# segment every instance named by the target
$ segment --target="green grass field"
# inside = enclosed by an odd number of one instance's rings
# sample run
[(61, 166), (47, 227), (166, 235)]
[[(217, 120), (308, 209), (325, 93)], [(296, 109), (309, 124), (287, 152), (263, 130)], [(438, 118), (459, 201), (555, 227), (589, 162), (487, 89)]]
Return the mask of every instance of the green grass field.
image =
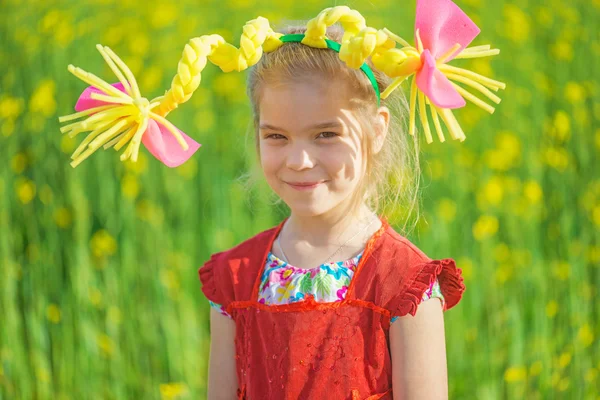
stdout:
[[(169, 115), (169, 120), (203, 146), (184, 166), (170, 170), (141, 148), (138, 163), (119, 162), (119, 154), (111, 149), (97, 152), (73, 170), (70, 157), (85, 135), (72, 139), (60, 132), (59, 116), (70, 114), (79, 95), (86, 85), (66, 70), (70, 63), (113, 83), (116, 79), (94, 46), (99, 43), (110, 47), (132, 68), (144, 96), (152, 99), (168, 89), (185, 45), (191, 38), (216, 32), (238, 47), (243, 23), (260, 15), (277, 24), (283, 20), (309, 20), (325, 7), (340, 5), (319, 1), (265, 3), (252, 0), (144, 2), (138, 0), (38, 1), (3, 0), (0, 4), (0, 352), (0, 399), (205, 399), (209, 342), (209, 305), (201, 291), (197, 270), (212, 253), (228, 248), (280, 221), (286, 210), (271, 207), (264, 182), (249, 195), (237, 178), (255, 165), (252, 138), (245, 139), (251, 112), (245, 93), (245, 72), (224, 74), (210, 62), (202, 75), (202, 83), (191, 99)], [(470, 104), (456, 113), (468, 140), (422, 143), (423, 191), (422, 216), (408, 238), (433, 258), (454, 258), (464, 274), (467, 290), (460, 304), (445, 315), (450, 399), (600, 399), (600, 305), (598, 289), (600, 282), (600, 89), (598, 79), (600, 64), (600, 0), (540, 0), (502, 1), (462, 0), (457, 3), (483, 30), (471, 45), (490, 44), (502, 52), (497, 56), (474, 60), (456, 60), (453, 65), (463, 66), (508, 84), (493, 116)], [(363, 14), (369, 26), (389, 29), (412, 42), (415, 2), (376, 0), (345, 3)], [(393, 214), (390, 222), (401, 224)]]

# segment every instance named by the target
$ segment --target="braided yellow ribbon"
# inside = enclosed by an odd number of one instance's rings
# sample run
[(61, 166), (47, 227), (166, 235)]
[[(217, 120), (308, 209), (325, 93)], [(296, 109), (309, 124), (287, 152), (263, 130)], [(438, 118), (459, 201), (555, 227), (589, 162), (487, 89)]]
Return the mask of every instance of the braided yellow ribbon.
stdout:
[[(450, 109), (464, 106), (463, 97), (492, 114), (495, 109), (449, 79), (459, 82), (479, 91), (497, 104), (501, 100), (489, 90), (505, 89), (505, 84), (464, 69), (446, 65), (452, 58), (475, 58), (498, 54), (500, 50), (490, 49), (489, 45), (466, 48), (471, 39), (480, 31), (451, 0), (418, 0), (415, 34), (416, 47), (385, 28), (380, 30), (368, 27), (360, 13), (345, 6), (326, 8), (308, 22), (303, 44), (318, 48), (327, 48), (326, 28), (339, 22), (345, 30), (339, 53), (339, 58), (351, 68), (360, 68), (369, 56), (376, 67), (395, 80), (380, 96), (383, 100), (404, 81), (414, 75), (410, 88), (410, 113), (409, 134), (415, 135), (416, 104), (418, 99), (420, 120), (428, 143), (433, 142), (427, 116), (427, 105), (430, 109), (438, 137), (441, 142), (445, 141), (438, 115), (442, 119), (453, 139), (464, 140), (465, 136)], [(135, 78), (127, 66), (107, 46), (96, 46), (121, 83), (122, 90), (79, 68), (69, 65), (68, 70), (95, 89), (89, 97), (102, 104), (58, 119), (63, 122), (83, 117), (87, 119), (62, 127), (61, 131), (73, 137), (80, 132), (92, 131), (74, 153), (71, 165), (75, 167), (88, 157), (101, 146), (119, 149), (129, 142), (128, 147), (120, 158), (136, 161), (141, 143), (151, 121), (161, 125), (162, 137), (155, 132), (144, 143), (158, 159), (166, 163), (160, 154), (175, 153), (179, 150), (171, 146), (162, 152), (155, 149), (157, 141), (167, 141), (166, 135), (172, 135), (182, 150), (189, 153), (176, 155), (177, 164), (186, 160), (199, 146), (188, 148), (195, 143), (181, 132), (165, 118), (169, 113), (190, 98), (201, 82), (201, 73), (209, 60), (224, 72), (242, 71), (257, 63), (265, 52), (273, 52), (285, 43), (279, 39), (283, 34), (272, 31), (267, 19), (259, 17), (245, 23), (238, 48), (228, 43), (219, 35), (213, 34), (191, 39), (185, 46), (170, 88), (164, 95), (150, 100), (141, 97)], [(444, 26), (427, 20), (433, 6), (439, 13), (438, 18), (447, 18), (446, 25), (471, 23), (471, 30), (451, 44), (453, 38), (448, 39), (446, 31), (432, 32), (434, 27)], [(425, 32), (425, 40), (421, 40), (421, 32)]]

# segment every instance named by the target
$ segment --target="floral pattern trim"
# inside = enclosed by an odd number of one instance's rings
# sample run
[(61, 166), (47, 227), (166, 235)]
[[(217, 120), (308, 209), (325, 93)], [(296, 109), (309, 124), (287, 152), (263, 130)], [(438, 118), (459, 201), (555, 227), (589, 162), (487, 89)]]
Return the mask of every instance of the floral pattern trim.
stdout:
[[(259, 288), (259, 295), (258, 302), (268, 305), (277, 304), (288, 304), (301, 301), (310, 293), (314, 296), (315, 301), (324, 303), (342, 301), (345, 297), (349, 285), (363, 252), (348, 260), (328, 263), (322, 265), (316, 268), (308, 269), (299, 268), (291, 265), (280, 259), (270, 252), (268, 257)], [(440, 299), (443, 308), (444, 304), (444, 298), (441, 292), (439, 283), (437, 278), (423, 294), (422, 302), (435, 297)], [(220, 311), (222, 315), (232, 318), (221, 305), (208, 300), (210, 305)], [(392, 317), (391, 322), (395, 321), (399, 317)]]

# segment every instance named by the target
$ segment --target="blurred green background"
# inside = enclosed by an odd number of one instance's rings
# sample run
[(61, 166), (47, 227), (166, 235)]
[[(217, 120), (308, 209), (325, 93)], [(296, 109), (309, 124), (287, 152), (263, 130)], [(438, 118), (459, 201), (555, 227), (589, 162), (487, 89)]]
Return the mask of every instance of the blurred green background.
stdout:
[[(192, 99), (168, 115), (170, 121), (204, 146), (180, 168), (168, 169), (142, 148), (138, 163), (122, 163), (114, 150), (99, 151), (72, 170), (69, 157), (86, 134), (71, 139), (61, 134), (58, 116), (70, 114), (85, 84), (66, 70), (70, 63), (113, 83), (116, 79), (94, 46), (98, 43), (111, 47), (137, 76), (143, 97), (154, 98), (168, 89), (184, 46), (191, 38), (216, 32), (238, 47), (243, 23), (260, 15), (277, 25), (283, 20), (308, 20), (333, 3), (321, 1), (258, 2), (251, 0), (191, 1), (88, 0), (79, 2), (1, 0), (0, 7), (0, 399), (193, 399), (205, 397), (209, 343), (209, 305), (200, 290), (197, 269), (215, 252), (223, 250), (279, 222), (286, 210), (268, 206), (268, 189), (257, 190), (250, 196), (236, 179), (252, 167), (253, 140), (245, 141), (251, 111), (245, 95), (245, 72), (224, 74), (210, 62)], [(508, 84), (495, 113), (491, 116), (470, 103), (456, 114), (467, 136), (466, 142), (422, 143), (424, 180), (423, 214), (409, 238), (432, 258), (453, 257), (463, 271), (467, 290), (461, 303), (445, 315), (450, 399), (600, 399), (600, 320), (598, 288), (600, 281), (600, 184), (598, 157), (600, 149), (599, 38), (600, 0), (524, 0), (519, 2), (464, 0), (456, 2), (483, 30), (471, 45), (489, 44), (502, 50), (497, 57), (452, 62)], [(345, 3), (363, 14), (369, 26), (389, 29), (412, 42), (415, 2), (371, 0)]]

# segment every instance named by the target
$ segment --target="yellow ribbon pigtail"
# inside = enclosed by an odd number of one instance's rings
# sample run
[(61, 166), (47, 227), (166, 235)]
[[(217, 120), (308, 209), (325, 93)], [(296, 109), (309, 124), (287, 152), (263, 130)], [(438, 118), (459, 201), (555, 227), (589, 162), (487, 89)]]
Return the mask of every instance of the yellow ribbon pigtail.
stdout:
[[(382, 100), (386, 98), (408, 78), (413, 76), (410, 88), (410, 102), (409, 133), (414, 136), (417, 104), (418, 102), (420, 120), (428, 143), (433, 142), (426, 107), (430, 106), (435, 129), (441, 142), (445, 141), (439, 118), (443, 121), (453, 139), (464, 140), (465, 135), (453, 114), (449, 109), (437, 107), (417, 88), (414, 75), (422, 67), (421, 56), (423, 47), (417, 30), (417, 47), (412, 46), (406, 41), (386, 28), (379, 30), (366, 26), (365, 20), (358, 11), (352, 10), (346, 6), (339, 6), (323, 10), (307, 24), (306, 36), (302, 43), (316, 48), (326, 48), (325, 35), (327, 27), (339, 21), (345, 30), (340, 49), (340, 58), (351, 68), (358, 69), (370, 56), (374, 66), (394, 80), (381, 95)], [(448, 65), (444, 62), (461, 46), (457, 44), (436, 61), (438, 68), (448, 79), (458, 81), (479, 91), (497, 104), (502, 100), (490, 90), (505, 89), (505, 84), (464, 69)], [(499, 54), (499, 49), (490, 49), (489, 45), (466, 48), (453, 58), (476, 58)], [(490, 113), (494, 113), (494, 108), (455, 83), (451, 82), (458, 92), (465, 98)], [(402, 48), (396, 48), (396, 43), (400, 44)]]
[[(100, 90), (103, 94), (92, 92), (90, 98), (103, 101), (109, 104), (58, 118), (61, 123), (84, 117), (88, 118), (60, 128), (72, 138), (82, 132), (92, 131), (72, 154), (72, 167), (77, 166), (101, 146), (119, 149), (129, 142), (120, 159), (136, 161), (141, 141), (151, 119), (161, 123), (172, 133), (183, 149), (187, 150), (188, 146), (176, 127), (165, 118), (169, 112), (188, 100), (200, 84), (202, 71), (208, 60), (220, 67), (223, 72), (242, 71), (258, 62), (264, 52), (272, 52), (284, 44), (279, 38), (284, 35), (271, 30), (267, 19), (260, 17), (245, 23), (238, 48), (228, 43), (219, 35), (206, 35), (192, 39), (185, 47), (170, 88), (165, 94), (150, 101), (141, 96), (135, 77), (125, 63), (109, 47), (97, 45), (98, 50), (124, 87), (125, 93), (92, 74), (70, 65), (68, 70), (83, 81)], [(378, 30), (366, 26), (365, 20), (360, 13), (343, 5), (325, 9), (309, 22), (302, 43), (315, 48), (327, 48), (326, 28), (338, 22), (345, 28), (339, 52), (340, 59), (353, 69), (360, 68), (369, 56), (378, 69), (394, 80), (380, 96), (383, 100), (405, 80), (415, 74), (422, 67), (421, 56), (423, 48), (418, 31), (416, 48), (387, 29)], [(449, 109), (436, 107), (417, 87), (414, 76), (410, 88), (410, 112), (409, 133), (414, 136), (417, 101), (421, 123), (428, 143), (432, 142), (426, 108), (430, 107), (434, 124), (439, 140), (443, 142), (444, 138), (438, 116), (442, 119), (453, 139), (465, 140), (465, 136), (456, 119)], [(457, 44), (437, 61), (437, 67), (446, 77), (476, 89), (497, 104), (501, 99), (491, 92), (506, 88), (505, 84), (464, 69), (448, 65), (444, 62), (461, 46)], [(499, 50), (486, 45), (466, 48), (454, 58), (476, 58), (499, 54)], [(461, 96), (491, 113), (495, 109), (455, 83), (451, 82)], [(396, 49), (396, 42), (404, 47)]]
[(269, 26), (268, 20), (261, 16), (246, 23), (243, 29), (239, 49), (229, 44), (219, 35), (205, 35), (191, 40), (185, 47), (170, 88), (165, 94), (150, 101), (141, 96), (135, 77), (125, 63), (109, 47), (97, 45), (98, 50), (124, 87), (126, 94), (96, 76), (72, 65), (68, 65), (68, 70), (81, 80), (100, 90), (103, 94), (92, 92), (90, 98), (110, 103), (58, 118), (60, 123), (86, 117), (86, 119), (62, 127), (61, 132), (73, 137), (82, 132), (92, 131), (73, 153), (71, 165), (75, 167), (102, 146), (106, 149), (113, 146), (117, 151), (129, 142), (127, 148), (120, 157), (122, 161), (129, 159), (137, 161), (140, 144), (150, 118), (162, 123), (175, 137), (184, 150), (188, 150), (188, 146), (176, 127), (165, 118), (168, 113), (189, 99), (200, 83), (202, 71), (209, 60), (226, 72), (234, 70), (241, 71), (256, 63), (262, 55), (263, 44), (271, 50), (283, 44), (278, 39), (282, 34), (275, 33)]
[(228, 43), (218, 34), (206, 35), (193, 39), (185, 46), (182, 57), (178, 64), (177, 73), (173, 79), (170, 88), (163, 97), (158, 110), (167, 113), (188, 100), (199, 85), (201, 78), (201, 73), (205, 66), (208, 59), (224, 72), (236, 71), (240, 72), (257, 63), (263, 55), (263, 47), (273, 48), (282, 44), (277, 38), (283, 35), (274, 32), (270, 27), (267, 18), (259, 17), (247, 22), (243, 28), (243, 32), (240, 39), (240, 47), (238, 48)]
[[(381, 97), (385, 98), (403, 81), (416, 73), (421, 66), (420, 55), (423, 49), (418, 30), (416, 33), (417, 47), (410, 46), (408, 42), (384, 27), (383, 31), (392, 39), (404, 47), (400, 51), (405, 54), (400, 56), (396, 49), (391, 49), (385, 54), (373, 57), (374, 64), (388, 75), (397, 79), (383, 92)], [(436, 132), (440, 141), (445, 142), (438, 116), (441, 117), (451, 136), (455, 140), (464, 141), (466, 137), (451, 110), (433, 105), (430, 101), (416, 86), (416, 77), (413, 76), (410, 88), (410, 102), (409, 133), (414, 136), (416, 105), (418, 99), (420, 120), (428, 143), (432, 142), (431, 131), (427, 116), (427, 105), (430, 108)], [(448, 79), (458, 81), (478, 90), (495, 103), (499, 104), (501, 99), (489, 90), (497, 91), (506, 87), (504, 83), (488, 78), (471, 71), (446, 64), (447, 59), (461, 47), (456, 43), (450, 50), (436, 61), (438, 70), (444, 74)], [(465, 48), (454, 59), (483, 57), (499, 54), (500, 49), (490, 49), (490, 44)], [(455, 88), (463, 97), (491, 114), (495, 111), (494, 107), (486, 103), (455, 83), (451, 82)], [(394, 68), (394, 64), (400, 60), (401, 64)]]

